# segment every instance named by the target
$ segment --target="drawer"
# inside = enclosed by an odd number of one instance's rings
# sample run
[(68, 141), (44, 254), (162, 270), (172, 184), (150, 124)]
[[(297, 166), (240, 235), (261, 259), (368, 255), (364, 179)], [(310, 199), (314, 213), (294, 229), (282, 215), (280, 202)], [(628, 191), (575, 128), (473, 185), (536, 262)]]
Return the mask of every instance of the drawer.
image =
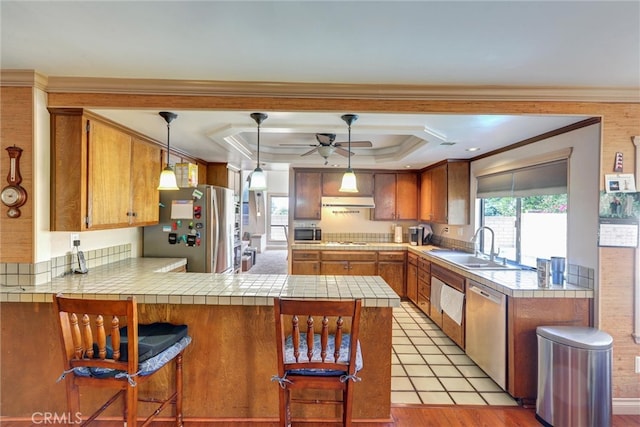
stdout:
[(320, 252), (318, 251), (309, 251), (299, 250), (296, 250), (292, 251), (292, 260), (296, 261), (307, 260), (320, 260)]
[(374, 251), (321, 251), (321, 260), (334, 261), (377, 261), (377, 253)]
[(431, 281), (431, 276), (429, 272), (421, 269), (419, 269), (418, 272), (418, 279), (427, 283), (430, 283)]
[(418, 294), (418, 299), (417, 304), (421, 311), (426, 314), (429, 315), (430, 309), (430, 301), (420, 294)]
[(405, 255), (404, 251), (390, 251), (386, 252), (378, 252), (378, 261), (395, 261), (404, 262), (404, 259)]
[(418, 261), (418, 255), (417, 255), (410, 252), (408, 253), (407, 254), (407, 262), (412, 265), (416, 265), (417, 267)]
[(419, 281), (418, 284), (418, 291), (419, 297), (418, 297), (420, 300), (420, 295), (428, 300), (430, 300), (431, 289), (431, 285), (430, 284), (425, 282)]
[(424, 258), (420, 258), (422, 257), (418, 258), (418, 267), (423, 270), (427, 272), (430, 272), (431, 268), (431, 262)]

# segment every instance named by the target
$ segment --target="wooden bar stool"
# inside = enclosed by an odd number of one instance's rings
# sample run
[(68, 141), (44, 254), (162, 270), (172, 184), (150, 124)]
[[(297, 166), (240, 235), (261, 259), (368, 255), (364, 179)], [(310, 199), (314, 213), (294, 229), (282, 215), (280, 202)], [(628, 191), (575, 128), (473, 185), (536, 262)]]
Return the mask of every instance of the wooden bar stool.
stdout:
[[(351, 426), (353, 391), (353, 384), (359, 380), (357, 373), (363, 366), (360, 345), (358, 340), (361, 306), (361, 300), (340, 301), (318, 300), (299, 300), (274, 298), (276, 329), (278, 374), (271, 379), (279, 384), (279, 405), (280, 425), (291, 426), (291, 403), (325, 403), (342, 405), (342, 422), (344, 426)], [(341, 399), (317, 399), (304, 397), (292, 399), (291, 390), (341, 390)], [(301, 340), (300, 331), (300, 322), (305, 330)]]
[[(59, 328), (63, 356), (64, 370), (59, 380), (65, 380), (68, 411), (74, 417), (81, 414), (79, 386), (85, 386), (117, 389), (116, 393), (82, 423), (83, 426), (90, 423), (122, 395), (124, 399), (124, 419), (128, 427), (137, 427), (137, 401), (154, 402), (158, 407), (141, 425), (146, 426), (169, 404), (175, 405), (175, 426), (182, 426), (182, 373), (183, 351), (191, 342), (186, 325), (174, 325), (166, 323), (156, 323), (149, 325), (138, 325), (136, 297), (131, 297), (126, 300), (91, 300), (67, 298), (60, 295), (53, 295), (53, 302)], [(143, 399), (138, 396), (138, 385), (146, 381), (171, 361), (175, 361), (175, 386), (168, 397), (161, 399)]]

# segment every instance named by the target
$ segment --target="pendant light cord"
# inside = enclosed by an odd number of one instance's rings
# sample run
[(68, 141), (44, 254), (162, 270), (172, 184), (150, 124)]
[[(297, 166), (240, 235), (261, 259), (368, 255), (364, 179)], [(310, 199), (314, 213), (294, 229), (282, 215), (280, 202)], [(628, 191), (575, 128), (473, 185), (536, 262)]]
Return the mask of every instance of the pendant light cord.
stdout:
[(258, 122), (257, 127), (257, 167), (259, 167), (260, 163), (260, 132), (261, 124), (262, 123)]
[(170, 122), (167, 122), (167, 166), (171, 165), (170, 164)]
[(348, 159), (348, 167), (349, 171), (351, 169), (350, 165), (351, 147), (351, 125), (349, 122), (348, 127), (348, 152), (349, 150)]

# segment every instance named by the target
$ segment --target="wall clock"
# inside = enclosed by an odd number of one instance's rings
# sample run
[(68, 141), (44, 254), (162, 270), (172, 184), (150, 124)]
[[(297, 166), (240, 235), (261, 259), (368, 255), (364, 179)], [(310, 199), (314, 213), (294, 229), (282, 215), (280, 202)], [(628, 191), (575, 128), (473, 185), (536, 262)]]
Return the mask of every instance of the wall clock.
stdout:
[(19, 160), (23, 150), (15, 146), (6, 148), (9, 154), (10, 162), (10, 169), (7, 178), (8, 185), (3, 188), (0, 194), (0, 199), (5, 206), (10, 207), (6, 214), (11, 218), (15, 218), (19, 217), (21, 213), (19, 208), (25, 204), (27, 200), (27, 193), (25, 189), (20, 186), (22, 179), (19, 168)]

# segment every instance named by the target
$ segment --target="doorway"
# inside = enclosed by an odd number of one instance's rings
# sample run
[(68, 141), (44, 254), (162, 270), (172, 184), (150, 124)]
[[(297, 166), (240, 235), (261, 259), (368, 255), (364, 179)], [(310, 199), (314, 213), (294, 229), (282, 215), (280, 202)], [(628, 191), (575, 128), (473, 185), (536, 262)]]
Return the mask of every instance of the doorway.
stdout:
[(289, 205), (289, 198), (287, 194), (276, 194), (268, 194), (268, 208), (267, 241), (270, 246), (275, 246), (286, 247), (288, 243), (288, 223), (289, 219), (288, 215)]

